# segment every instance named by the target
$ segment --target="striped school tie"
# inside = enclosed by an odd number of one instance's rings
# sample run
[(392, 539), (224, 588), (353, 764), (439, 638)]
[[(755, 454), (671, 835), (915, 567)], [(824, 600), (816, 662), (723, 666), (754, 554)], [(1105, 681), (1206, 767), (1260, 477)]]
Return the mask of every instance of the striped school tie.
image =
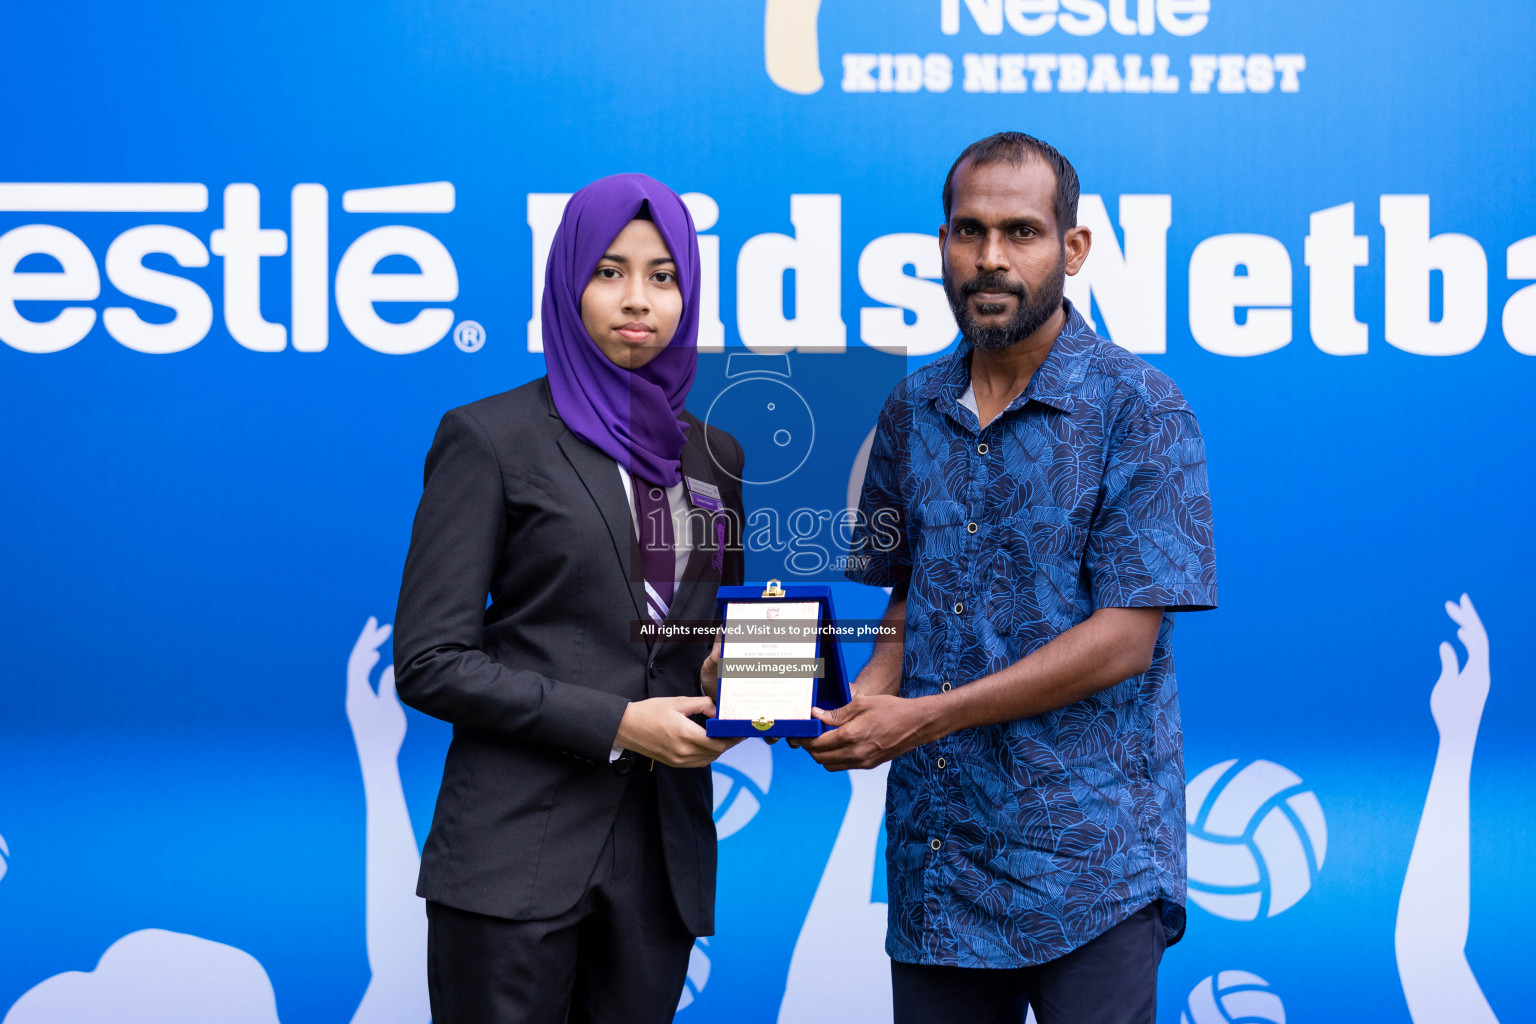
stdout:
[(664, 621), (674, 597), (675, 547), (672, 514), (665, 490), (658, 485), (635, 477), (637, 510), (639, 514), (641, 560), (650, 617), (657, 623)]

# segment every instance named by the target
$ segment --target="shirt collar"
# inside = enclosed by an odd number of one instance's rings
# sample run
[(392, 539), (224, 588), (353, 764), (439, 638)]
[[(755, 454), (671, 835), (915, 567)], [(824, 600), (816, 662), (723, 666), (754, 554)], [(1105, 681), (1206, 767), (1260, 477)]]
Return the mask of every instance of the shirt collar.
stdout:
[[(1031, 401), (1036, 401), (1069, 414), (1075, 405), (1074, 396), (1085, 376), (1090, 362), (1089, 351), (1096, 334), (1069, 300), (1063, 299), (1066, 321), (1044, 361), (1032, 376), (1023, 393), (1004, 412), (1020, 408)], [(962, 339), (955, 353), (941, 364), (925, 381), (920, 392), (923, 398), (943, 403), (953, 415), (974, 421), (975, 416), (961, 406), (958, 401), (970, 384), (969, 367), (970, 343)]]

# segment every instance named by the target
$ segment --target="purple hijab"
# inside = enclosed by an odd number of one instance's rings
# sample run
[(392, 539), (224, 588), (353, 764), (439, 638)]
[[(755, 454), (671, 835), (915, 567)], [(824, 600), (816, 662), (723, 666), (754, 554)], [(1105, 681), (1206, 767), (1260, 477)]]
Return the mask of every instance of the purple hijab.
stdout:
[[(670, 188), (646, 175), (630, 173), (601, 178), (574, 194), (566, 207), (550, 251), (542, 307), (543, 344), (555, 410), (573, 434), (602, 451), (644, 480), (670, 486), (680, 481), (680, 456), (686, 440), (680, 417), (696, 374), (700, 269), (696, 230), (684, 202)], [(634, 371), (620, 367), (606, 357), (584, 328), (579, 310), (582, 295), (606, 249), (644, 205), (648, 205), (651, 218), (674, 259), (684, 308), (672, 341), (646, 365)]]

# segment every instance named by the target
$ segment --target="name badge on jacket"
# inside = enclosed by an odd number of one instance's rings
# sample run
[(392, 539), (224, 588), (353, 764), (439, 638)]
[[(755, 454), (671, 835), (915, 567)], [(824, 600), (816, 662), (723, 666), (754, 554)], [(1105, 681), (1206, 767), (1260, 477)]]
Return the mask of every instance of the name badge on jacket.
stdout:
[(692, 477), (684, 476), (691, 501), (697, 507), (712, 511), (718, 511), (722, 508), (721, 499), (721, 492), (717, 486)]
[[(688, 476), (684, 476), (692, 505), (716, 513), (721, 512), (722, 506), (720, 490), (717, 486)], [(711, 560), (715, 573), (723, 572), (723, 552), (725, 536), (725, 521), (719, 516), (715, 515), (716, 550)]]

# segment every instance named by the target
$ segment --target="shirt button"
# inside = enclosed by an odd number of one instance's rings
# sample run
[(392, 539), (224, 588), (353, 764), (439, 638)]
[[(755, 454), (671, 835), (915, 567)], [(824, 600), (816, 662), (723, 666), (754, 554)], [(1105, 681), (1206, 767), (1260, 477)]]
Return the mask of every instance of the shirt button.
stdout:
[(939, 757), (936, 761), (936, 767), (939, 769), (944, 769), (946, 766), (946, 759), (943, 757)]
[(930, 848), (937, 852), (941, 847), (941, 841), (936, 838), (930, 840)]
[(964, 606), (963, 602), (958, 601), (954, 603), (953, 609), (955, 614), (961, 614), (964, 610)]
[(987, 443), (979, 443), (976, 449), (977, 453), (983, 455), (987, 454), (989, 449)]
[(952, 683), (946, 681), (941, 684), (941, 692), (949, 692), (952, 688)]
[(967, 531), (972, 534), (976, 533), (978, 529), (978, 525), (974, 521), (967, 523)]

